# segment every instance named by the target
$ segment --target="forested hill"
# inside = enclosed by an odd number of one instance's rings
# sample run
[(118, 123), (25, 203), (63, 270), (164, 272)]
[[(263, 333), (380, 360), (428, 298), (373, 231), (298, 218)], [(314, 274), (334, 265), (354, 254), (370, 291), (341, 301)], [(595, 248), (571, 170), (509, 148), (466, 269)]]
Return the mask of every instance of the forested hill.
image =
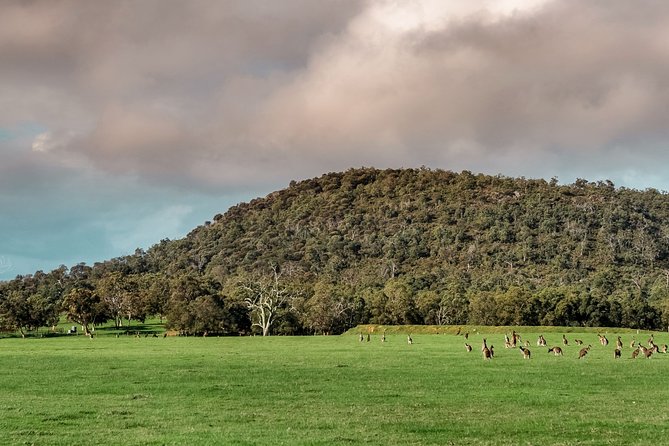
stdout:
[[(165, 240), (143, 252), (90, 266), (83, 265), (22, 278), (4, 285), (5, 289), (37, 289), (44, 283), (68, 296), (74, 288), (86, 288), (110, 302), (121, 293), (130, 302), (109, 311), (113, 317), (165, 313), (172, 327), (189, 332), (248, 332), (259, 315), (244, 291), (253, 288), (243, 284), (266, 283), (274, 275), (288, 299), (279, 299), (270, 331), (276, 333), (340, 332), (359, 323), (487, 324), (624, 326), (634, 328), (658, 328), (669, 323), (669, 195), (651, 189), (642, 191), (614, 187), (613, 183), (578, 180), (570, 186), (539, 180), (425, 169), (380, 170), (363, 167), (290, 184), (288, 188), (232, 208), (178, 240)], [(17, 282), (33, 281), (32, 288)]]
[(233, 208), (192, 232), (184, 239), (160, 244), (150, 249), (148, 257), (156, 263), (151, 267), (174, 274), (180, 271), (194, 269), (220, 278), (273, 265), (361, 286), (378, 285), (393, 277), (403, 277), (425, 282), (428, 287), (437, 287), (448, 276), (457, 276), (467, 289), (496, 290), (518, 285), (532, 289), (580, 283), (591, 287), (606, 286), (606, 291), (650, 286), (659, 278), (666, 282), (665, 270), (669, 269), (669, 196), (654, 190), (640, 191), (614, 188), (611, 182), (589, 183), (583, 180), (564, 187), (552, 182), (423, 169), (390, 170), (358, 169), (291, 184), (288, 188)]

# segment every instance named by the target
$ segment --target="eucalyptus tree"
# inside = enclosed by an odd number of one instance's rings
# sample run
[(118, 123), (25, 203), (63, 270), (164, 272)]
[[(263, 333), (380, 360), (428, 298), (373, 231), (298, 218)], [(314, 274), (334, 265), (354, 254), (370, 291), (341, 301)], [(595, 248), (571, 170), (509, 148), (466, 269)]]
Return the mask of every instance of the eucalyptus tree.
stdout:
[(62, 304), (68, 320), (78, 323), (82, 326), (86, 335), (90, 335), (90, 328), (92, 324), (104, 322), (108, 319), (108, 313), (104, 302), (96, 292), (88, 288), (80, 287), (75, 287), (68, 292), (65, 296)]

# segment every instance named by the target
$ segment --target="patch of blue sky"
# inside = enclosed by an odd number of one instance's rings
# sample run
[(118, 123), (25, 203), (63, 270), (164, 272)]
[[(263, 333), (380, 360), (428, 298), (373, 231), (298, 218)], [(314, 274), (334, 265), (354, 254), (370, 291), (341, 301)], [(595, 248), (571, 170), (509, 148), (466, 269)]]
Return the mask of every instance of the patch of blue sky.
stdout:
[(12, 126), (0, 126), (0, 150), (7, 152), (8, 151), (15, 151), (33, 147), (32, 146), (32, 142), (36, 136), (45, 132), (48, 130), (44, 125), (36, 122), (22, 122)]
[(23, 122), (11, 127), (0, 127), (0, 141), (6, 141), (27, 138), (33, 138), (38, 135), (47, 131), (49, 129), (40, 123), (29, 121), (31, 122)]

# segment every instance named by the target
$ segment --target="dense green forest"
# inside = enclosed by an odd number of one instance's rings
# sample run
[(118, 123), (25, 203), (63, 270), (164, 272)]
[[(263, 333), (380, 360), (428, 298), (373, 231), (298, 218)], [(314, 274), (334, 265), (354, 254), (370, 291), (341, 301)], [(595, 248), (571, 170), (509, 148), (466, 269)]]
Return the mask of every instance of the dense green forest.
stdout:
[(153, 315), (165, 317), (170, 328), (184, 333), (271, 334), (338, 333), (360, 323), (609, 326), (659, 329), (669, 325), (669, 195), (653, 189), (642, 191), (614, 187), (613, 183), (578, 180), (570, 186), (551, 181), (425, 169), (380, 170), (363, 167), (290, 184), (288, 188), (236, 206), (204, 223), (181, 240), (164, 240), (149, 249), (90, 266), (83, 264), (25, 276), (0, 284), (0, 323), (5, 330), (27, 331), (54, 323), (62, 313), (86, 327), (112, 319), (118, 326)]

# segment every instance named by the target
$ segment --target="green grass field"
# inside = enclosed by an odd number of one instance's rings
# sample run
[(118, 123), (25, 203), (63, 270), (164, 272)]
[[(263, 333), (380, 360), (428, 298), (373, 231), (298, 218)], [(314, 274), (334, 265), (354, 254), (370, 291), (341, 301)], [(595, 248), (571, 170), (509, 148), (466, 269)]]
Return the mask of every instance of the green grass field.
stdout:
[[(495, 360), (483, 362), (480, 352), (481, 334), (470, 335), (473, 352), (465, 352), (463, 336), (414, 334), (414, 345), (408, 345), (404, 334), (390, 334), (385, 344), (376, 333), (369, 342), (359, 342), (357, 335), (323, 337), (209, 338), (102, 336), (91, 340), (83, 336), (0, 340), (0, 444), (71, 445), (94, 444), (135, 445), (307, 444), (572, 445), (669, 445), (669, 391), (665, 382), (669, 373), (669, 354), (656, 354), (650, 359), (630, 359), (632, 333), (623, 333), (623, 359), (613, 360), (615, 335), (609, 332), (610, 346), (601, 347), (594, 333), (568, 333), (569, 340), (579, 337), (594, 347), (585, 359), (577, 360), (579, 346), (565, 347), (565, 357), (556, 357), (536, 345), (537, 333), (521, 332), (531, 342), (532, 360), (524, 360), (519, 350), (504, 349), (503, 334), (487, 334), (488, 344), (495, 344)], [(561, 345), (561, 332), (544, 333), (550, 345)], [(669, 336), (663, 333), (654, 335), (658, 344), (669, 343)], [(648, 336), (640, 333), (636, 339), (645, 342)]]

